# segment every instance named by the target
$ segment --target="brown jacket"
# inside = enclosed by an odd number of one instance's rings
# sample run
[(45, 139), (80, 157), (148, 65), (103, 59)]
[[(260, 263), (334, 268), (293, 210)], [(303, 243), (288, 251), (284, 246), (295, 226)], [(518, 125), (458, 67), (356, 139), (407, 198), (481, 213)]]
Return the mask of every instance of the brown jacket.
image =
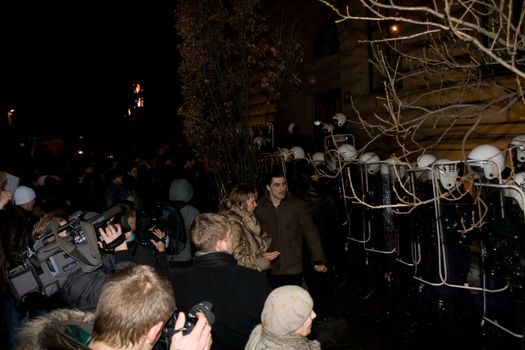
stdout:
[(268, 248), (271, 240), (268, 234), (261, 232), (261, 228), (255, 217), (250, 217), (249, 213), (245, 210), (236, 206), (232, 206), (231, 208), (221, 211), (221, 214), (227, 217), (232, 231), (234, 246), (233, 255), (238, 265), (256, 269), (263, 271), (270, 268), (270, 261), (265, 258), (264, 254)]
[(301, 199), (288, 196), (282, 200), (278, 207), (274, 207), (267, 193), (259, 202), (255, 211), (255, 215), (260, 223), (262, 230), (269, 233), (272, 240), (269, 251), (280, 251), (280, 256), (272, 262), (272, 266), (271, 273), (275, 275), (290, 275), (302, 273), (303, 257), (303, 238), (305, 239), (310, 253), (311, 263), (317, 265), (326, 264), (324, 252), (318, 231), (310, 212), (305, 203)]

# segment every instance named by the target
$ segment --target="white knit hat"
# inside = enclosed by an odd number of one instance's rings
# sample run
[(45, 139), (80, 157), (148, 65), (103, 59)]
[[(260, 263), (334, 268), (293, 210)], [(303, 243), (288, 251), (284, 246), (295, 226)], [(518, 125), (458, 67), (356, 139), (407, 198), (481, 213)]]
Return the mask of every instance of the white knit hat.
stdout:
[(262, 327), (271, 333), (280, 336), (289, 334), (295, 331), (301, 327), (307, 319), (311, 313), (313, 308), (313, 301), (310, 295), (304, 288), (293, 285), (288, 285), (274, 289), (267, 298), (261, 316)]
[(16, 189), (13, 196), (15, 204), (20, 205), (25, 204), (30, 202), (36, 198), (36, 194), (32, 188), (25, 186), (20, 186), (16, 188)]

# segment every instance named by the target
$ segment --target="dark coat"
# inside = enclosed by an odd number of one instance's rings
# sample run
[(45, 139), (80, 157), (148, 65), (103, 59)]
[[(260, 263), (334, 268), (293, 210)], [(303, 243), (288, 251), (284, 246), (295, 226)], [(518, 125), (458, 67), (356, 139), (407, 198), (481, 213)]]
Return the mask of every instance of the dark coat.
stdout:
[(303, 257), (303, 236), (306, 241), (310, 254), (311, 261), (317, 265), (326, 264), (326, 261), (322, 244), (317, 228), (307, 207), (304, 201), (298, 198), (292, 196), (288, 196), (280, 202), (279, 207), (274, 207), (267, 193), (259, 202), (255, 211), (255, 215), (260, 223), (262, 230), (270, 234), (272, 241), (268, 251), (278, 251), (282, 254), (272, 262), (271, 273), (275, 275), (293, 275), (302, 273)]
[(0, 236), (8, 264), (7, 268), (10, 269), (17, 267), (22, 263), (24, 254), (32, 243), (31, 235), (33, 226), (36, 222), (36, 218), (32, 212), (27, 211), (21, 207), (8, 203), (0, 213), (0, 230), (1, 234)]
[(133, 261), (136, 265), (147, 265), (151, 266), (155, 268), (160, 272), (167, 276), (169, 273), (169, 267), (166, 252), (158, 252), (149, 241), (146, 245), (142, 242), (137, 242), (137, 237), (132, 242), (128, 241), (128, 250), (131, 252)]
[(84, 311), (94, 311), (96, 307), (103, 285), (112, 273), (134, 265), (131, 254), (129, 250), (117, 251), (114, 255), (103, 255), (103, 265), (94, 271), (90, 272), (85, 272), (80, 270), (70, 275), (65, 284), (57, 293), (58, 298), (66, 307), (78, 309)]
[(260, 323), (260, 315), (266, 299), (271, 290), (266, 277), (263, 273), (256, 270), (236, 265), (232, 255), (224, 252), (213, 252), (196, 257), (191, 267), (178, 274), (173, 275), (172, 280), (174, 288), (177, 306), (181, 306), (187, 310), (201, 301), (208, 301), (212, 303), (212, 311), (215, 315), (215, 322), (212, 326), (212, 332), (213, 342), (212, 349), (243, 349), (253, 328)]

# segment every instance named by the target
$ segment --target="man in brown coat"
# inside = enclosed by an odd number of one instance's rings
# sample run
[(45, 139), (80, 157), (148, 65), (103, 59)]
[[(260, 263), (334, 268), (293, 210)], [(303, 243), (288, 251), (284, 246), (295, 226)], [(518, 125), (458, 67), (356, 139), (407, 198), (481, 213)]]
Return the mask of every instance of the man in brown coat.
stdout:
[(272, 287), (276, 288), (283, 285), (301, 285), (303, 276), (303, 238), (306, 240), (313, 268), (319, 272), (326, 272), (326, 261), (322, 245), (317, 228), (305, 203), (300, 199), (290, 195), (287, 191), (287, 184), (285, 176), (282, 172), (277, 171), (269, 174), (265, 182), (267, 191), (261, 200), (255, 212), (257, 218), (261, 225), (262, 230), (270, 234), (272, 239), (269, 251), (280, 251), (280, 256), (273, 261), (269, 277)]

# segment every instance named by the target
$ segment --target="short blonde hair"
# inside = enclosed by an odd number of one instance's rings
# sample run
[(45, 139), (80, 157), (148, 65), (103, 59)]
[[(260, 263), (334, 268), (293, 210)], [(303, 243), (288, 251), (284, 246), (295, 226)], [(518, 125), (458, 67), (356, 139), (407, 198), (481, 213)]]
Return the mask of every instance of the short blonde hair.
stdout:
[(149, 329), (160, 321), (166, 322), (175, 310), (175, 299), (171, 284), (166, 277), (162, 275), (151, 266), (143, 265), (137, 265), (120, 271), (113, 274), (104, 285), (97, 304), (95, 319), (92, 335), (92, 341), (99, 341), (113, 347), (128, 347), (136, 345), (145, 336)]
[(215, 244), (217, 241), (225, 239), (230, 233), (230, 229), (227, 218), (223, 215), (212, 213), (205, 213), (196, 217), (191, 226), (191, 238), (198, 251), (210, 252), (215, 250)]

